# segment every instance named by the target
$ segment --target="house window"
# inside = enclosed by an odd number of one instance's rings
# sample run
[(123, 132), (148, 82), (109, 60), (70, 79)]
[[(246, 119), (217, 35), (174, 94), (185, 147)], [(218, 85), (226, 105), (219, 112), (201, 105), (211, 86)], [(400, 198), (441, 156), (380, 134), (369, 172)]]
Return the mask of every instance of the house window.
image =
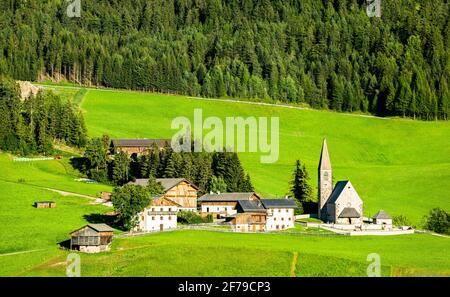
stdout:
[(287, 214), (289, 211), (287, 208), (286, 210)]
[(163, 208), (160, 208), (161, 213), (163, 210)]
[(152, 220), (155, 220), (155, 216), (152, 216)]
[(171, 216), (168, 216), (168, 220), (171, 220), (172, 219)]
[(160, 218), (161, 222), (164, 218), (162, 215)]
[(291, 218), (289, 216), (288, 220), (291, 221)]
[(279, 225), (276, 225), (276, 229), (278, 230), (279, 229)]
[(278, 212), (281, 212), (281, 209), (279, 209)]
[(275, 217), (274, 220), (275, 221), (278, 219)]
[(171, 212), (171, 208), (168, 208), (168, 211)]
[(153, 213), (155, 210), (155, 208), (152, 208)]
[(284, 221), (284, 218), (281, 218), (282, 221)]

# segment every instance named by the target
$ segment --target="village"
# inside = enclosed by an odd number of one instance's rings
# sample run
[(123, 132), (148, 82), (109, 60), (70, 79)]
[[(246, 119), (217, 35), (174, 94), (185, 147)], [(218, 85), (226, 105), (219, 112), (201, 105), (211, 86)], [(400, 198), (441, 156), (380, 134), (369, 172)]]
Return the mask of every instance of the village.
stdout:
[[(297, 223), (301, 223), (308, 227), (318, 227), (338, 234), (353, 235), (397, 235), (415, 233), (410, 226), (393, 226), (391, 216), (381, 209), (375, 215), (369, 218), (363, 216), (363, 201), (350, 181), (338, 181), (334, 186), (332, 180), (332, 169), (326, 139), (323, 140), (318, 169), (318, 194), (317, 213), (295, 215), (297, 207), (295, 200), (287, 197), (274, 199), (263, 198), (257, 192), (238, 192), (216, 193), (212, 192), (199, 196), (200, 188), (185, 178), (157, 178), (156, 181), (162, 185), (165, 193), (153, 197), (152, 203), (137, 215), (137, 225), (128, 233), (139, 235), (152, 232), (174, 231), (178, 228), (178, 213), (183, 212), (192, 212), (204, 217), (211, 217), (214, 224), (228, 226), (232, 232), (274, 232), (292, 229)], [(70, 249), (91, 253), (109, 250), (113, 237), (114, 229), (103, 222), (84, 226), (70, 233)], [(162, 150), (169, 140), (159, 139), (115, 139), (110, 142), (112, 155), (122, 151), (129, 155), (138, 154), (145, 154), (147, 150), (156, 146)], [(49, 201), (36, 202), (35, 208), (51, 208), (56, 206), (53, 202)], [(134, 179), (127, 184), (145, 187), (148, 183), (148, 179)], [(109, 201), (111, 196), (111, 192), (102, 192), (101, 197), (104, 204), (112, 206)], [(312, 222), (298, 222), (303, 218), (314, 218), (319, 220)]]

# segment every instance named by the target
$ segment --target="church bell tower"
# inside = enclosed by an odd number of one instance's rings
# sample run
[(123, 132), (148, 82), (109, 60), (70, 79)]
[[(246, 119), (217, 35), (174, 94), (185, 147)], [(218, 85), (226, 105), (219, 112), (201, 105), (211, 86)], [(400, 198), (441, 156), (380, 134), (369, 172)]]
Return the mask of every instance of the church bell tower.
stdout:
[(326, 140), (324, 137), (322, 148), (320, 160), (318, 170), (318, 217), (323, 220), (326, 220), (327, 215), (326, 206), (327, 201), (331, 194), (333, 190), (332, 177), (332, 172), (330, 160), (327, 145)]

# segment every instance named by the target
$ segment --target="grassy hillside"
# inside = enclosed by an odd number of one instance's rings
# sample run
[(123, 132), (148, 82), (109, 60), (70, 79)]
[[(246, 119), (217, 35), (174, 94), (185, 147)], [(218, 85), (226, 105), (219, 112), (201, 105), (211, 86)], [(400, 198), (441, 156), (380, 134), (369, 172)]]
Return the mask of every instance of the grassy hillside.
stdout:
[[(92, 199), (72, 196), (64, 196), (44, 188), (50, 188), (87, 195), (97, 195), (100, 191), (109, 189), (111, 187), (97, 184), (87, 184), (75, 181), (78, 176), (68, 163), (68, 159), (46, 161), (24, 162), (13, 162), (10, 155), (0, 153), (0, 226), (0, 276), (16, 275), (18, 271), (23, 271), (40, 264), (55, 256), (58, 252), (57, 243), (68, 239), (68, 233), (86, 224), (91, 214), (100, 214), (111, 210), (110, 208), (92, 204)], [(33, 207), (34, 201), (49, 201), (56, 201), (57, 207), (53, 209), (37, 209)]]
[(73, 168), (68, 157), (58, 160), (22, 162), (14, 162), (12, 156), (8, 154), (0, 153), (0, 168), (2, 168), (0, 175), (0, 181), (10, 182), (11, 183), (31, 185), (43, 188), (48, 188), (92, 196), (99, 196), (100, 191), (110, 191), (112, 187), (100, 184), (87, 184), (76, 180), (83, 176)]
[[(449, 259), (442, 254), (443, 250), (448, 249), (448, 239), (425, 235), (420, 235), (385, 237), (343, 237), (295, 236), (285, 235), (221, 233), (201, 231), (177, 231), (124, 239), (116, 239), (111, 252), (94, 255), (81, 254), (81, 272), (83, 276), (291, 276), (365, 276), (368, 263), (367, 258), (368, 253), (376, 253), (380, 255), (383, 276), (426, 275), (449, 275)], [(53, 258), (38, 266), (17, 274), (36, 276), (65, 276), (66, 252), (59, 251)], [(298, 260), (293, 266), (294, 253), (298, 253)]]
[[(245, 234), (197, 231), (174, 231), (139, 237), (114, 239), (112, 251), (93, 255), (81, 254), (81, 276), (290, 276), (365, 276), (368, 263), (366, 259), (369, 253), (378, 253), (381, 258), (383, 276), (426, 275), (450, 275), (450, 260), (443, 251), (448, 250), (450, 243), (448, 238), (420, 234), (387, 237), (295, 236), (283, 233), (277, 234)], [(0, 276), (65, 276), (67, 251), (58, 249), (57, 243), (69, 239), (69, 232), (91, 221), (93, 217), (111, 210), (110, 208), (92, 204), (90, 199), (79, 197), (63, 196), (45, 189), (55, 187), (68, 191), (87, 194), (94, 194), (107, 186), (87, 184), (74, 181), (76, 175), (70, 170), (65, 169), (67, 159), (24, 163), (13, 162), (8, 154), (0, 154), (0, 226), (0, 272)], [(57, 205), (56, 209), (35, 209), (32, 205), (35, 200), (55, 200)], [(293, 264), (294, 254), (298, 255), (298, 262)], [(18, 182), (17, 178), (24, 178), (25, 182)]]
[(251, 176), (256, 189), (267, 196), (284, 196), (288, 190), (288, 184), (297, 158), (305, 162), (311, 175), (311, 182), (316, 188), (317, 169), (322, 139), (326, 135), (333, 168), (334, 180), (350, 179), (365, 202), (365, 215), (372, 215), (381, 208), (393, 215), (404, 214), (418, 225), (423, 217), (431, 208), (439, 206), (449, 210), (448, 189), (450, 185), (450, 122), (426, 122), (398, 119), (385, 119), (338, 113), (256, 105), (241, 103), (212, 101), (176, 96), (168, 96), (144, 93), (107, 90), (89, 90), (81, 102), (90, 136), (99, 136), (106, 132), (113, 137), (127, 137), (170, 138), (176, 131), (170, 129), (172, 119), (178, 116), (186, 116), (192, 119), (194, 108), (203, 109), (203, 117), (212, 116), (223, 118), (230, 116), (277, 116), (280, 120), (280, 154), (278, 162), (271, 164), (261, 164), (258, 154), (243, 153), (241, 156), (244, 166)]

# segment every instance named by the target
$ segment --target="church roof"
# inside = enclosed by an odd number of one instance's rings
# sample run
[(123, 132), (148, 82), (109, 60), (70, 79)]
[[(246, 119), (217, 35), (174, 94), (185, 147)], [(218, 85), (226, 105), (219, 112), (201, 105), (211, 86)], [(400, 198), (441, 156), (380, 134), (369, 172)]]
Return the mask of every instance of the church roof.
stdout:
[(323, 141), (321, 155), (319, 165), (319, 170), (331, 170), (331, 164), (328, 150), (326, 140), (324, 137)]
[(332, 193), (329, 198), (328, 201), (328, 203), (332, 203), (336, 202), (336, 201), (344, 190), (349, 182), (348, 180), (344, 181), (338, 181), (335, 186)]
[(349, 207), (345, 207), (341, 213), (340, 213), (338, 217), (341, 218), (360, 218), (361, 215), (358, 212), (355, 208)]
[(376, 219), (391, 219), (390, 215), (388, 215), (385, 211), (381, 210), (379, 211), (371, 218)]

